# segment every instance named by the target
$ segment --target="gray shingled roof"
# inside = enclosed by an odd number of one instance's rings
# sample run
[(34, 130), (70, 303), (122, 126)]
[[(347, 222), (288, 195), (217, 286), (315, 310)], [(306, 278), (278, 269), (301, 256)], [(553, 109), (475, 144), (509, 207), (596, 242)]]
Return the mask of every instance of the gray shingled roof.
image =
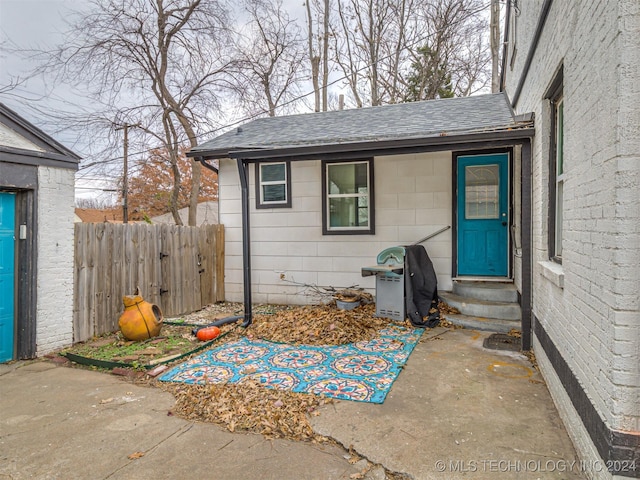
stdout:
[(256, 119), (193, 148), (188, 156), (205, 156), (209, 158), (222, 158), (235, 151), (254, 150), (274, 150), (288, 148), (375, 142), (392, 140), (411, 139), (470, 134), (479, 132), (507, 130), (518, 126), (505, 93), (388, 105), (346, 110)]

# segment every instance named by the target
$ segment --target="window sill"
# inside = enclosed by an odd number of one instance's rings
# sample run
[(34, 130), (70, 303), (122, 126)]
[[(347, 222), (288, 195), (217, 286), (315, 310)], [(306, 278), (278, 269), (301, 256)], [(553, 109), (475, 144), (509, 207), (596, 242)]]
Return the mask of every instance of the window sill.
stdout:
[(544, 277), (558, 287), (562, 289), (564, 288), (564, 273), (562, 265), (554, 262), (548, 261), (542, 261), (537, 263), (541, 268), (541, 272)]

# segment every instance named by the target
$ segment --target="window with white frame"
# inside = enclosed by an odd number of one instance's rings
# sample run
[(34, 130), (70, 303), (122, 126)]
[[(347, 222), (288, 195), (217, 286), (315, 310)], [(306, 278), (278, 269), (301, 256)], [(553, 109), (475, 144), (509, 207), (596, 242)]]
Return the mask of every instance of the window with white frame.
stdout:
[(256, 208), (276, 208), (291, 207), (291, 199), (290, 162), (278, 162), (256, 163)]
[(373, 179), (373, 159), (355, 161), (323, 162), (323, 234), (375, 234), (374, 222)]
[(562, 264), (563, 216), (565, 173), (564, 156), (564, 112), (563, 79), (562, 67), (561, 67), (548, 92), (547, 97), (550, 101), (551, 133), (549, 155), (549, 206), (548, 243), (549, 259)]

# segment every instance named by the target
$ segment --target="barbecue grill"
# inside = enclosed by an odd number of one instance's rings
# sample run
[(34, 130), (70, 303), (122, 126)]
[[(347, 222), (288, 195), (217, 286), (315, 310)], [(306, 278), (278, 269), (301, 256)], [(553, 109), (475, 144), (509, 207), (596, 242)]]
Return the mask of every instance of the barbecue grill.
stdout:
[(402, 322), (406, 318), (405, 301), (405, 248), (401, 246), (395, 246), (382, 250), (377, 256), (377, 265), (362, 268), (361, 273), (363, 277), (376, 275), (376, 317), (385, 317)]
[(438, 306), (437, 279), (433, 264), (421, 243), (450, 228), (447, 226), (411, 245), (405, 246), (395, 246), (382, 250), (377, 257), (377, 265), (362, 268), (361, 273), (363, 277), (376, 275), (376, 316), (389, 318), (393, 320), (403, 321), (408, 317), (413, 326), (431, 328), (437, 325), (440, 319)]

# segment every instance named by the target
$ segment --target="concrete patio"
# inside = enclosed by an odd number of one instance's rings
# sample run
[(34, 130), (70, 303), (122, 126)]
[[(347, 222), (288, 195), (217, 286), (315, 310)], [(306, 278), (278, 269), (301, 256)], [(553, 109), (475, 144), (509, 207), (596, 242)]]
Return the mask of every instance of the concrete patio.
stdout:
[[(521, 354), (484, 349), (482, 344), (487, 332), (438, 328), (426, 332), (382, 405), (343, 401), (324, 406), (319, 416), (313, 418), (314, 429), (345, 447), (267, 439), (259, 435), (230, 433), (215, 425), (190, 422), (167, 414), (173, 405), (173, 396), (158, 389), (134, 385), (109, 374), (59, 366), (48, 361), (18, 362), (0, 366), (0, 479), (204, 479), (376, 479), (489, 478), (572, 479), (585, 478), (586, 466), (579, 462), (543, 380), (526, 357)], [(352, 465), (349, 449), (366, 459)]]

